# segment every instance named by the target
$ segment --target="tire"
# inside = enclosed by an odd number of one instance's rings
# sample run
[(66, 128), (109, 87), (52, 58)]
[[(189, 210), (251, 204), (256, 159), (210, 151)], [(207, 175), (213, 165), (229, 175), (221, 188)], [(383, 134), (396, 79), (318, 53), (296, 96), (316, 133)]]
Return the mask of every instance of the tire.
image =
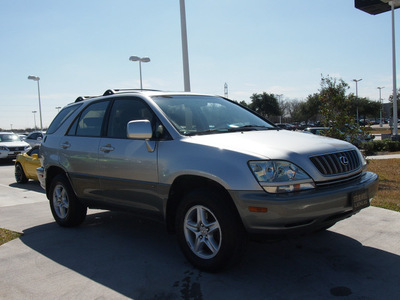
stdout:
[(18, 162), (15, 166), (15, 178), (18, 184), (19, 183), (24, 184), (28, 182), (28, 179), (25, 174), (21, 164), (19, 163)]
[(87, 207), (82, 204), (77, 198), (68, 180), (65, 175), (61, 174), (55, 177), (52, 181), (50, 188), (50, 206), (52, 214), (55, 220), (60, 226), (67, 227), (71, 227), (76, 226), (82, 223), (86, 216), (87, 211)]
[(246, 234), (235, 207), (232, 202), (220, 193), (212, 190), (204, 189), (200, 189), (189, 193), (184, 196), (178, 208), (177, 213), (176, 226), (178, 238), (178, 242), (183, 253), (189, 262), (198, 269), (209, 272), (218, 272), (239, 262), (243, 256), (246, 245), (247, 238)]

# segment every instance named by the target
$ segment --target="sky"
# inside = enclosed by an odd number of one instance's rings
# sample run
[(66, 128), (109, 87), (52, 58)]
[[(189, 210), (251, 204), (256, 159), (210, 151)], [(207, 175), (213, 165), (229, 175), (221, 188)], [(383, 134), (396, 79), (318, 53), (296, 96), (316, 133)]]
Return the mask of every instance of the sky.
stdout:
[[(280, 95), (282, 100), (303, 100), (320, 89), (321, 76), (342, 79), (349, 84), (348, 93), (356, 93), (355, 79), (362, 79), (358, 84), (358, 95), (376, 101), (380, 100), (378, 87), (382, 87), (382, 98), (386, 103), (393, 90), (392, 67), (392, 37), (390, 12), (373, 16), (355, 8), (353, 0), (200, 0), (185, 0), (186, 12), (191, 92), (224, 95), (224, 84), (228, 84), (228, 97), (234, 100), (250, 102), (251, 94), (265, 92)], [(0, 129), (6, 130), (40, 127), (39, 105), (37, 82), (27, 79), (29, 75), (39, 76), (43, 128), (47, 127), (58, 112), (57, 107), (62, 107), (84, 95), (101, 95), (109, 88), (140, 88), (139, 63), (129, 61), (130, 56), (148, 56), (152, 61), (142, 64), (143, 88), (172, 91), (184, 91), (180, 14), (179, 0), (84, 0), (55, 1), (51, 0), (0, 0), (0, 38), (1, 42), (0, 51)], [(396, 10), (396, 55), (399, 62), (400, 36), (400, 10)]]

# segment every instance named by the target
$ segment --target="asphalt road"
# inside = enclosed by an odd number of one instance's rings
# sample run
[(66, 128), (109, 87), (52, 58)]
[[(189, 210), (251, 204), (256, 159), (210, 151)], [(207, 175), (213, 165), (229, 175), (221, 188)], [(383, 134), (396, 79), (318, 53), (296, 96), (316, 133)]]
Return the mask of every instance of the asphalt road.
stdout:
[(396, 212), (370, 207), (349, 219), (340, 222), (329, 230), (312, 235), (274, 242), (250, 243), (242, 263), (234, 268), (220, 274), (210, 274), (198, 271), (188, 264), (181, 254), (174, 236), (167, 234), (164, 225), (134, 218), (130, 214), (91, 210), (84, 224), (77, 228), (68, 229), (57, 226), (53, 221), (47, 201), (38, 183), (30, 182), (24, 185), (15, 183), (12, 164), (0, 164), (0, 227), (25, 233), (22, 237), (0, 246), (0, 299), (192, 299), (334, 299), (338, 298), (353, 299), (400, 299), (400, 214)]

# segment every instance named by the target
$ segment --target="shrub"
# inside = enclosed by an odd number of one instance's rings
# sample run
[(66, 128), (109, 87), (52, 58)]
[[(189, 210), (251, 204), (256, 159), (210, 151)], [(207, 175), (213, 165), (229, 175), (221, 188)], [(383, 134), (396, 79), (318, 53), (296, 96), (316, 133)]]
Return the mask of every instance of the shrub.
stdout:
[(372, 155), (376, 153), (377, 152), (387, 152), (385, 151), (391, 152), (400, 151), (400, 142), (398, 141), (385, 140), (381, 140), (379, 141), (371, 141), (364, 143), (359, 147), (363, 150), (364, 150), (365, 155)]

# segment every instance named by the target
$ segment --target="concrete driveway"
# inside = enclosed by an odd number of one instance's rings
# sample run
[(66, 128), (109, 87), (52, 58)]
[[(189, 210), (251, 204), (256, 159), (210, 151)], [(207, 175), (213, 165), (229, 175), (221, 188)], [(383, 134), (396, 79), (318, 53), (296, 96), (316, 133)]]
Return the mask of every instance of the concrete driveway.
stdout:
[(400, 214), (396, 212), (370, 207), (349, 219), (340, 222), (329, 230), (317, 234), (280, 241), (261, 243), (251, 242), (242, 263), (234, 268), (220, 274), (210, 274), (198, 271), (186, 262), (178, 247), (175, 236), (167, 234), (163, 225), (134, 217), (130, 214), (91, 210), (84, 224), (77, 228), (68, 229), (57, 226), (53, 221), (45, 195), (36, 182), (30, 182), (25, 185), (16, 184), (13, 178), (13, 166), (2, 164), (0, 168), (0, 227), (24, 233), (23, 237), (0, 246), (0, 299), (247, 299), (333, 299), (346, 296), (346, 299), (400, 299)]

